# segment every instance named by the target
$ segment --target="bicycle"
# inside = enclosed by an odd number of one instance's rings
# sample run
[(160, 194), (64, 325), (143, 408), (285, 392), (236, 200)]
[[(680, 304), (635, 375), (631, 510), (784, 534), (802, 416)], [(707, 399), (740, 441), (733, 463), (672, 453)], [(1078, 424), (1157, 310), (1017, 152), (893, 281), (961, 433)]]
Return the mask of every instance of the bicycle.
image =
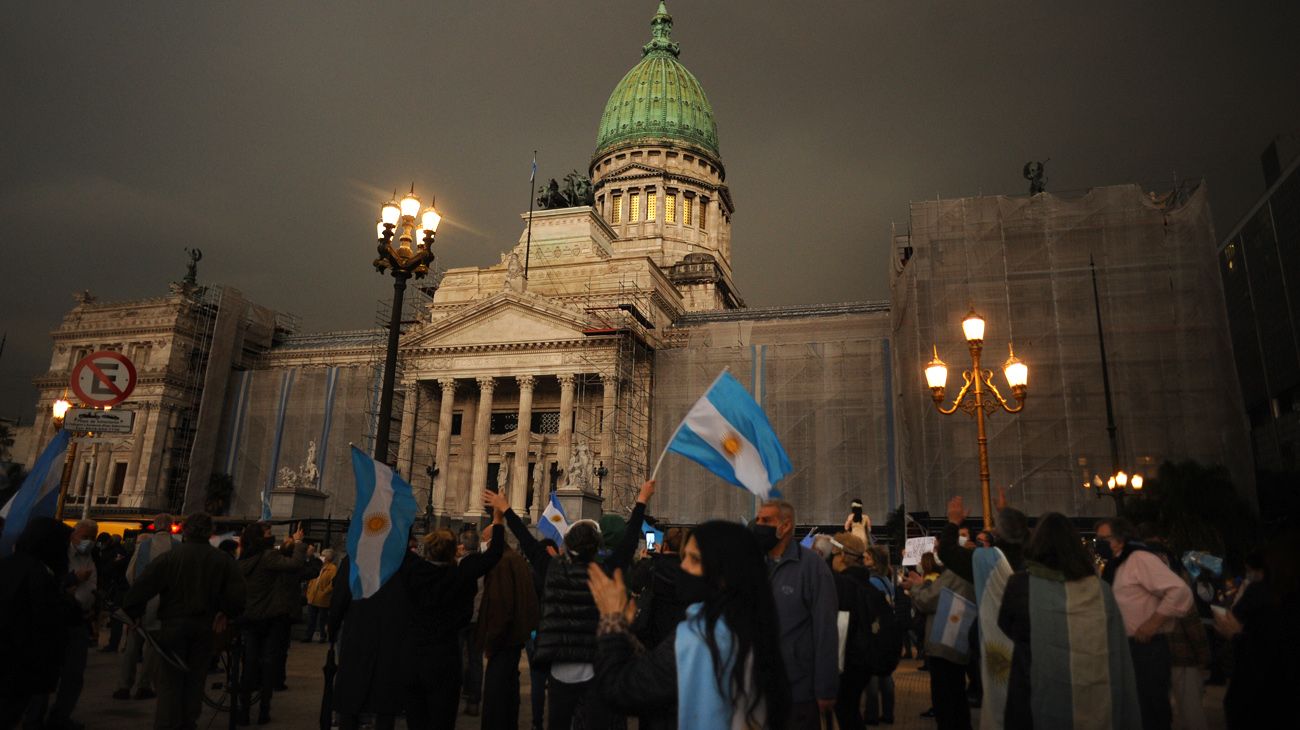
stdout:
[[(242, 633), (232, 624), (227, 631), (216, 637), (217, 651), (214, 656), (213, 666), (209, 673), (219, 676), (206, 682), (202, 699), (204, 704), (218, 712), (232, 712), (231, 727), (235, 726), (236, 714), (239, 707), (240, 681), (243, 653)], [(260, 693), (256, 688), (249, 693), (249, 706), (257, 704), (260, 698)]]

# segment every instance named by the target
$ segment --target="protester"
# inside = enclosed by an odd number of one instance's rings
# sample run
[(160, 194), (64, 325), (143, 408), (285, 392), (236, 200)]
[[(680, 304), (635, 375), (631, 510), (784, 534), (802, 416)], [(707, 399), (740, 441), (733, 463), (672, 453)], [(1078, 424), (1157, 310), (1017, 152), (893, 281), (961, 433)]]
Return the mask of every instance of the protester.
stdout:
[(82, 728), (81, 724), (73, 721), (71, 717), (80, 697), (84, 684), (84, 676), (89, 648), (97, 638), (96, 623), (97, 604), (96, 599), (97, 571), (92, 553), (93, 539), (99, 528), (94, 520), (84, 519), (75, 524), (67, 547), (69, 564), (64, 586), (71, 590), (82, 613), (82, 622), (69, 628), (58, 688), (51, 703), (45, 726), (52, 730), (60, 728)]
[(157, 615), (161, 625), (156, 637), (162, 650), (183, 664), (184, 669), (167, 662), (160, 662), (156, 681), (158, 692), (154, 727), (160, 730), (181, 730), (194, 728), (201, 709), (204, 685), (214, 648), (213, 634), (224, 631), (228, 620), (238, 618), (244, 610), (245, 582), (236, 565), (225, 554), (208, 544), (213, 525), (210, 515), (200, 512), (189, 515), (183, 522), (182, 542), (151, 561), (132, 585), (124, 599), (124, 612), (137, 620), (146, 612), (148, 604), (156, 595), (159, 599)]
[[(457, 540), (449, 530), (439, 529), (427, 534), (422, 542), (423, 559), (407, 559), (390, 583), (400, 579), (411, 605), (411, 627), (407, 646), (384, 648), (373, 659), (368, 656), (362, 661), (371, 661), (368, 678), (372, 703), (390, 694), (380, 683), (392, 682), (404, 690), (398, 700), (404, 705), (407, 727), (413, 730), (452, 730), (456, 722), (462, 675), (459, 642), (460, 632), (469, 622), (478, 591), (479, 579), (497, 566), (506, 548), (503, 515), (495, 513), (487, 550), (468, 555), (456, 562)], [(354, 651), (375, 651), (354, 641), (374, 638), (378, 635), (372, 627), (354, 622), (349, 630), (356, 636), (346, 636), (345, 656)], [(369, 601), (351, 604), (358, 622), (365, 619), (364, 613)], [(393, 613), (369, 614), (369, 620), (389, 620)], [(485, 719), (491, 710), (485, 706)], [(527, 589), (532, 590), (530, 577)]]
[(863, 511), (863, 502), (859, 499), (853, 499), (850, 505), (850, 513), (846, 519), (843, 530), (857, 537), (866, 545), (871, 545), (871, 523), (869, 515)]
[(1292, 529), (1268, 542), (1259, 560), (1261, 564), (1235, 603), (1229, 608), (1219, 607), (1215, 615), (1215, 630), (1231, 640), (1235, 660), (1224, 701), (1225, 717), (1229, 730), (1272, 726), (1284, 722), (1294, 704), (1292, 693), (1300, 683), (1300, 670), (1294, 656), (1295, 648), (1300, 645), (1300, 631), (1295, 618), (1300, 612), (1300, 533)]
[[(482, 579), (480, 575), (477, 581), (469, 623), (462, 628), (458, 639), (462, 660), (459, 664), (463, 667), (461, 684), (463, 697), (465, 701), (465, 715), (478, 716), (483, 680), (483, 670), (482, 653), (476, 648), (474, 638), (477, 631), (477, 622), (481, 606), (482, 590)], [(471, 524), (466, 524), (460, 533), (457, 560), (481, 553), (480, 537), (476, 527)]]
[[(126, 650), (119, 660), (119, 678), (118, 687), (113, 695), (113, 699), (126, 700), (133, 696), (137, 699), (146, 699), (154, 697), (158, 658), (152, 646), (147, 646), (140, 631), (131, 631), (127, 638)], [(171, 514), (161, 513), (154, 517), (154, 532), (141, 539), (126, 569), (126, 580), (130, 586), (141, 576), (149, 564), (167, 553), (175, 543), (171, 531), (173, 520)], [(161, 626), (157, 615), (161, 599), (156, 597), (147, 604), (145, 612), (139, 622), (146, 630), (157, 631)], [(142, 665), (137, 673), (137, 664)]]
[(505, 534), (492, 534), (488, 549), (500, 553), (500, 561), (484, 576), (484, 588), (476, 634), (476, 646), (486, 657), (483, 693), (491, 700), (483, 707), (481, 722), (483, 730), (517, 729), (520, 697), (519, 664), (524, 645), (538, 624), (539, 606), (532, 575), (525, 559), (508, 545), (492, 546), (491, 542), (506, 543)]
[(102, 608), (110, 614), (109, 623), (109, 637), (107, 643), (99, 650), (104, 653), (117, 653), (121, 647), (121, 638), (124, 624), (110, 615), (120, 606), (121, 599), (127, 588), (126, 573), (129, 561), (132, 557), (130, 552), (123, 544), (121, 536), (101, 533), (97, 543), (95, 560), (99, 583), (98, 597)]
[(320, 552), (321, 565), (317, 575), (308, 582), (306, 591), (307, 605), (307, 622), (304, 643), (311, 643), (319, 627), (321, 644), (326, 642), (328, 611), (332, 595), (334, 578), (337, 572), (337, 566), (334, 562), (334, 549), (326, 548)]
[(869, 546), (864, 556), (864, 563), (871, 576), (868, 582), (868, 597), (872, 612), (872, 642), (868, 665), (870, 676), (866, 689), (866, 724), (873, 725), (882, 722), (892, 724), (894, 720), (895, 688), (893, 673), (899, 663), (904, 632), (897, 621), (895, 605), (897, 594), (888, 548), (880, 545)]
[(835, 709), (835, 717), (841, 728), (859, 728), (863, 726), (862, 699), (870, 677), (868, 658), (873, 639), (871, 628), (873, 615), (869, 603), (871, 572), (863, 565), (866, 548), (862, 539), (850, 532), (841, 532), (832, 538), (832, 556), (831, 565), (838, 602), (838, 613), (848, 618), (839, 640), (841, 656), (838, 693)]
[(71, 626), (81, 626), (81, 609), (62, 587), (62, 577), (69, 572), (68, 546), (73, 530), (57, 520), (47, 517), (32, 517), (18, 537), (12, 554), (0, 559), (0, 658), (0, 728), (41, 728), (48, 695), (57, 687)]
[[(962, 599), (974, 604), (974, 586), (944, 561), (947, 568), (931, 583), (918, 574), (910, 574), (909, 581), (915, 609), (926, 615), (925, 648), (930, 673), (932, 710), (940, 730), (969, 730), (971, 726), (969, 705), (965, 690), (966, 665), (969, 661), (969, 645), (965, 636), (955, 636), (956, 632), (969, 635), (969, 626), (963, 624), (974, 617), (961, 609)], [(935, 622), (952, 627), (936, 634), (933, 629)], [(948, 611), (940, 616), (940, 610), (946, 607)]]
[(620, 713), (640, 715), (642, 729), (720, 730), (787, 727), (790, 698), (781, 652), (773, 645), (781, 631), (759, 544), (754, 535), (737, 524), (713, 520), (700, 525), (687, 540), (682, 552), (680, 594), (689, 604), (686, 621), (651, 651), (641, 651), (628, 626), (628, 597), (619, 571), (610, 579), (598, 566), (588, 565), (590, 591), (600, 612), (596, 673), (602, 699)]
[[(536, 642), (538, 663), (550, 666), (548, 728), (569, 728), (577, 718), (583, 728), (605, 728), (613, 723), (605, 706), (590, 692), (594, 680), (595, 635), (599, 617), (588, 586), (587, 568), (596, 558), (601, 546), (600, 526), (590, 520), (579, 520), (573, 523), (564, 537), (564, 551), (554, 559), (509, 507), (504, 496), (494, 493), (492, 505), (503, 511), (508, 526), (519, 541), (520, 549), (534, 568), (545, 573), (544, 591)], [(647, 503), (654, 493), (655, 482), (649, 479), (642, 486), (627, 524), (621, 544), (605, 559), (602, 566), (607, 572), (628, 567), (638, 544)]]
[(1165, 730), (1171, 726), (1172, 718), (1170, 699), (1172, 665), (1167, 635), (1177, 620), (1194, 608), (1190, 589), (1159, 556), (1147, 550), (1137, 539), (1136, 529), (1125, 519), (1113, 518), (1098, 522), (1095, 545), (1099, 557), (1107, 561), (1101, 577), (1111, 585), (1129, 637), (1143, 726), (1147, 730)]
[[(526, 645), (530, 679), (530, 695), (532, 718), (532, 730), (544, 730), (546, 704), (545, 700), (548, 690), (549, 668), (539, 663), (536, 658), (536, 631), (534, 631)], [(538, 571), (538, 567), (530, 565), (539, 608), (544, 596), (545, 571)], [(545, 538), (539, 542), (551, 557), (559, 556), (559, 546), (551, 538)]]
[(637, 614), (632, 627), (633, 632), (645, 646), (654, 647), (674, 631), (685, 615), (687, 604), (678, 594), (677, 586), (682, 574), (679, 552), (682, 546), (684, 530), (674, 527), (665, 531), (663, 540), (656, 551), (635, 565), (628, 578), (628, 586), (636, 597)]
[(1027, 569), (1013, 574), (1007, 581), (997, 619), (998, 627), (1014, 643), (1004, 717), (993, 719), (1009, 730), (1068, 727), (1135, 728), (1142, 726), (1134, 673), (1122, 615), (1110, 587), (1098, 578), (1079, 534), (1066, 517), (1056, 512), (1042, 515), (1025, 550)]
[(791, 729), (820, 728), (822, 715), (834, 709), (838, 693), (836, 610), (837, 602), (833, 577), (826, 563), (794, 541), (795, 512), (792, 505), (783, 501), (768, 501), (761, 506), (752, 527), (767, 555), (767, 563), (781, 630), (780, 641), (791, 690)]
[[(249, 703), (253, 687), (259, 690), (258, 724), (270, 722), (272, 694), (278, 682), (283, 650), (286, 646), (292, 613), (297, 607), (296, 589), (297, 577), (303, 568), (306, 549), (301, 528), (289, 539), (293, 554), (285, 556), (277, 548), (268, 523), (258, 522), (247, 525), (241, 536), (241, 550), (238, 567), (247, 587), (247, 601), (242, 624), (242, 634), (244, 645), (244, 666), (239, 720), (246, 724), (250, 710)], [(285, 576), (293, 581), (294, 590), (286, 590)]]

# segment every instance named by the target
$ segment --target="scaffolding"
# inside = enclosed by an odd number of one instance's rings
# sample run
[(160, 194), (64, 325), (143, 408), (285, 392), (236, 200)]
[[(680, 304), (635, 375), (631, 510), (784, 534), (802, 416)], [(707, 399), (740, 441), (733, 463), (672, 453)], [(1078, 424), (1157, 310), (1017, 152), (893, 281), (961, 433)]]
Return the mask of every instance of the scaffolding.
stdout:
[(164, 455), (165, 495), (168, 510), (179, 514), (183, 509), (197, 427), (197, 423), (212, 346), (212, 340), (224, 290), (220, 287), (200, 287), (191, 294), (189, 310), (193, 331), (185, 369), (186, 377), (180, 388), (185, 401), (177, 415), (177, 422), (169, 437), (169, 446)]

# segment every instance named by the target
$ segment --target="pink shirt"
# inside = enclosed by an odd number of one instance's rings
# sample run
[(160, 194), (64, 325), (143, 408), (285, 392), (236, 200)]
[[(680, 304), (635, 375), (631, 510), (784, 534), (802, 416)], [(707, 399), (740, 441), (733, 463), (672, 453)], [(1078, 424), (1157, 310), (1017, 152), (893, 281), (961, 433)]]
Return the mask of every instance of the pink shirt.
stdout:
[(1194, 606), (1191, 591), (1187, 584), (1168, 567), (1162, 559), (1149, 552), (1139, 550), (1132, 553), (1117, 570), (1112, 588), (1113, 594), (1123, 619), (1127, 635), (1133, 636), (1139, 627), (1156, 612), (1171, 618), (1161, 628), (1161, 632), (1169, 632), (1173, 627), (1175, 617), (1185, 616)]

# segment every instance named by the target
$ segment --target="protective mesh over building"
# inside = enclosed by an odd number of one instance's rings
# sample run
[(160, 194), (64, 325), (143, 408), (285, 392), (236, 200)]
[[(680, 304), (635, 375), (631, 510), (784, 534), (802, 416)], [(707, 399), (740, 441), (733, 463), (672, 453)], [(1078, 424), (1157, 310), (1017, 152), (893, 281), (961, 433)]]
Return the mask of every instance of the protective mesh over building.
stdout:
[(1151, 477), (1162, 461), (1188, 459), (1228, 466), (1239, 488), (1253, 497), (1248, 433), (1232, 359), (1222, 293), (1214, 257), (1215, 237), (1203, 184), (1162, 195), (1149, 194), (1134, 184), (1094, 189), (1075, 199), (1046, 193), (1030, 197), (980, 197), (913, 203), (909, 236), (899, 237), (901, 263), (892, 279), (892, 315), (899, 398), (900, 462), (908, 509), (941, 513), (949, 495), (959, 494), (980, 511), (975, 420), (960, 412), (946, 417), (936, 413), (922, 373), (935, 345), (949, 367), (949, 403), (970, 361), (959, 323), (973, 306), (987, 321), (983, 363), (1009, 398), (1000, 368), (1012, 340), (1016, 355), (1029, 365), (1029, 398), (1022, 414), (995, 413), (987, 420), (992, 485), (1010, 486), (1011, 501), (1031, 513), (1057, 509), (1068, 514), (1106, 514), (1114, 507), (1081, 486), (1091, 475), (1112, 473), (1090, 264), (1094, 258), (1117, 425), (1121, 466)]
[[(887, 303), (876, 303), (757, 309), (687, 315), (674, 326), (679, 347), (660, 350), (655, 355), (653, 402), (654, 417), (651, 459), (657, 457), (683, 416), (725, 367), (746, 386), (765, 410), (795, 468), (777, 487), (795, 506), (800, 524), (842, 523), (852, 498), (861, 498), (869, 514), (882, 525), (887, 511), (898, 502), (892, 406), (893, 383)], [(691, 523), (712, 519), (751, 518), (755, 499), (678, 454), (668, 454), (661, 469), (653, 513), (674, 522)]]

